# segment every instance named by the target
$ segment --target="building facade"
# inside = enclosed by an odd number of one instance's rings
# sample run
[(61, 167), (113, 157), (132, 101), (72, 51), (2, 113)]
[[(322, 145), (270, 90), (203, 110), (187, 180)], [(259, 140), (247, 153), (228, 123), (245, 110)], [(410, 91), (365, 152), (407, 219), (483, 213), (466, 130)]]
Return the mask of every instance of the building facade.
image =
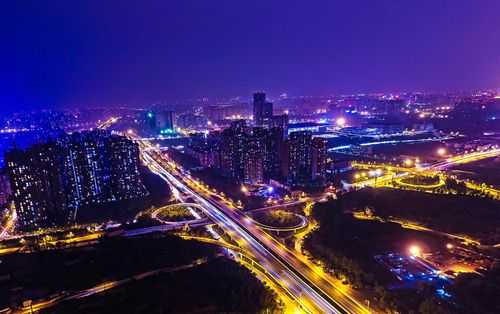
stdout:
[(101, 129), (89, 132), (77, 133), (60, 137), (56, 140), (43, 144), (36, 145), (24, 150), (15, 149), (6, 155), (8, 173), (13, 192), (13, 197), (19, 219), (18, 223), (21, 230), (30, 230), (67, 224), (75, 222), (78, 210), (86, 206), (90, 205), (141, 197), (147, 194), (141, 178), (139, 169), (140, 163), (138, 145), (124, 137), (113, 135)]
[(289, 184), (296, 186), (300, 186), (323, 185), (326, 176), (327, 156), (327, 144), (325, 139), (312, 137), (312, 132), (308, 131), (292, 132), (287, 142), (288, 158), (288, 173), (287, 175)]
[(273, 115), (273, 104), (267, 101), (265, 93), (260, 92), (253, 95), (253, 114), (254, 124), (257, 126), (269, 126), (271, 122)]

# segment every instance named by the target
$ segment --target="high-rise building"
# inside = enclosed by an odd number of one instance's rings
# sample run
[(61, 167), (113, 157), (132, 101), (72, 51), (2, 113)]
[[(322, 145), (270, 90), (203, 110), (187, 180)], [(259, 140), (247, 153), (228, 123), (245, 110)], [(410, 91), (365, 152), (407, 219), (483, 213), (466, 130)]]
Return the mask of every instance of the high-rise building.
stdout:
[(161, 133), (166, 133), (173, 132), (174, 128), (174, 111), (170, 111), (166, 110), (168, 111), (161, 111), (156, 114), (156, 130)]
[(273, 127), (266, 130), (262, 140), (265, 146), (264, 171), (264, 178), (266, 182), (270, 179), (279, 180), (283, 178), (283, 174), (281, 166), (285, 158), (284, 153), (284, 146), (285, 146), (283, 130), (281, 127)]
[(280, 115), (276, 115), (272, 116), (271, 121), (269, 127), (272, 128), (282, 128), (283, 138), (287, 138), (288, 134), (288, 129), (289, 119), (287, 114), (284, 114)]
[(62, 170), (61, 172), (63, 184), (66, 188), (67, 200), (67, 206), (74, 214), (82, 206), (94, 203), (99, 203), (113, 200), (110, 185), (108, 184), (110, 170), (109, 167), (107, 152), (108, 133), (106, 131), (98, 130), (93, 132), (75, 133), (58, 139), (56, 146), (59, 152), (57, 157), (63, 160)]
[(323, 180), (326, 176), (327, 147), (327, 143), (326, 139), (322, 138), (313, 138), (312, 143), (312, 175), (313, 179), (318, 180)]
[(246, 183), (253, 184), (260, 184), (264, 182), (264, 172), (265, 144), (262, 140), (262, 137), (253, 135), (249, 137), (246, 141), (243, 154), (244, 158), (244, 179)]
[(53, 145), (36, 145), (25, 151), (14, 149), (6, 154), (7, 166), (13, 192), (13, 197), (16, 208), (18, 227), (21, 230), (31, 230), (63, 224), (69, 219), (71, 215), (66, 203), (66, 199), (64, 195), (64, 188), (61, 178), (60, 164), (57, 156), (57, 147)]
[[(140, 163), (139, 154), (139, 146), (125, 137), (117, 136), (113, 136), (108, 139), (106, 147), (106, 156), (105, 160), (109, 165), (109, 172), (112, 200), (116, 200), (133, 199), (146, 195), (146, 190), (143, 184), (139, 168)], [(106, 179), (108, 177), (104, 174)]]
[(327, 148), (326, 141), (321, 138), (312, 138), (312, 132), (308, 131), (292, 132), (287, 142), (288, 156), (288, 180), (291, 185), (305, 186), (315, 184), (323, 184), (326, 176), (326, 164)]
[(207, 125), (207, 119), (205, 116), (197, 115), (189, 113), (187, 113), (179, 116), (176, 121), (177, 125), (182, 128), (196, 128), (201, 127), (205, 128)]
[(11, 190), (8, 176), (4, 175), (5, 174), (0, 174), (0, 206), (3, 206), (7, 204), (10, 198), (11, 194)]
[[(263, 183), (269, 181), (270, 179), (281, 180), (284, 176), (282, 169), (282, 164), (286, 158), (284, 157), (285, 145), (282, 127), (265, 128), (263, 127), (254, 127), (251, 131), (246, 125), (243, 119), (232, 123), (230, 128), (225, 129), (220, 135), (210, 135), (220, 138), (210, 146), (216, 147), (213, 156), (213, 165), (221, 170), (222, 173), (239, 181), (245, 181), (249, 183)], [(189, 151), (198, 158), (200, 149), (192, 142), (189, 147)]]
[(291, 184), (298, 185), (306, 185), (311, 181), (312, 177), (312, 132), (308, 131), (303, 131), (299, 132), (294, 132), (290, 134), (288, 141), (289, 167), (288, 179)]
[(245, 122), (244, 120), (233, 122), (230, 128), (224, 130), (221, 135), (220, 148), (219, 168), (221, 169), (222, 173), (239, 181), (244, 179), (244, 159), (243, 153), (247, 135)]
[(143, 196), (147, 193), (141, 179), (139, 169), (139, 152), (137, 144), (123, 137), (111, 134), (102, 130), (96, 130), (91, 132), (75, 133), (44, 144), (35, 145), (26, 150), (20, 150), (16, 149), (6, 154), (7, 167), (13, 192), (13, 197), (19, 219), (19, 229), (24, 230), (32, 230), (40, 228), (67, 224), (75, 221), (78, 210), (87, 205), (103, 203), (112, 201), (137, 198)]
[(273, 115), (273, 104), (267, 101), (265, 93), (260, 92), (253, 95), (253, 114), (254, 124), (257, 126), (269, 126)]

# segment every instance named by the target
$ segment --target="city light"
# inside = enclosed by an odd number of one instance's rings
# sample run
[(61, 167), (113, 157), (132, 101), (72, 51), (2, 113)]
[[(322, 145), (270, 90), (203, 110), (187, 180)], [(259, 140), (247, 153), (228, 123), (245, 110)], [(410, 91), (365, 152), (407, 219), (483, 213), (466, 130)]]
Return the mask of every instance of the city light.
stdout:
[[(38, 12), (37, 7), (22, 5), (15, 9), (38, 19), (7, 19), (12, 28), (23, 22), (23, 46), (16, 47), (17, 36), (8, 36), (5, 46), (12, 50), (9, 67), (21, 69), (29, 84), (21, 93), (29, 102), (17, 108), (18, 89), (5, 88), (0, 118), (0, 266), (8, 266), (0, 275), (9, 287), (0, 298), (0, 313), (66, 312), (70, 302), (81, 308), (95, 308), (95, 299), (112, 309), (115, 295), (122, 299), (121, 308), (140, 311), (146, 301), (152, 313), (174, 304), (177, 312), (209, 311), (311, 313), (472, 312), (491, 312), (500, 307), (498, 272), (500, 182), (500, 88), (491, 82), (496, 73), (494, 51), (500, 52), (500, 46), (488, 47), (500, 22), (490, 18), (499, 8), (456, 3), (439, 18), (428, 19), (420, 3), (370, 7), (370, 14), (359, 18), (360, 4), (340, 4), (328, 10), (309, 4), (287, 6), (270, 1), (264, 12), (280, 12), (264, 23), (256, 17), (263, 9), (259, 6), (213, 4), (205, 11), (175, 3), (162, 10), (144, 4), (133, 8), (143, 17), (125, 22), (118, 12), (93, 11), (92, 17), (67, 0), (68, 19), (49, 19), (59, 4)], [(72, 36), (73, 47), (88, 46), (85, 60), (100, 60), (104, 50), (112, 71), (103, 71), (94, 62), (80, 63), (79, 49), (60, 49), (56, 40), (43, 40), (55, 55), (22, 53), (36, 51), (39, 41), (39, 14), (50, 29), (66, 35), (68, 28), (78, 34), (98, 27), (106, 19), (106, 31), (96, 40)], [(406, 56), (409, 49), (415, 67), (405, 72), (406, 58), (394, 58), (394, 47), (382, 43), (407, 36), (408, 21), (400, 15), (410, 11), (415, 20), (412, 41), (396, 54)], [(332, 21), (321, 30), (326, 33), (341, 29), (343, 38), (327, 45), (336, 58), (320, 58), (326, 36), (318, 36), (315, 23), (319, 21)], [(445, 36), (461, 29), (445, 23), (459, 12), (484, 25), (460, 33), (464, 36)], [(72, 74), (75, 68), (93, 74), (86, 79), (105, 84), (106, 93), (82, 93), (70, 87), (88, 85), (84, 77)], [(288, 52), (279, 67), (247, 47)], [(460, 62), (465, 57), (482, 66), (472, 76)], [(155, 278), (175, 273), (175, 291), (167, 284), (158, 285)], [(179, 18), (162, 18), (169, 12), (190, 11), (181, 18), (186, 34), (179, 32)], [(55, 62), (58, 74), (45, 81), (37, 64), (53, 70)], [(234, 273), (230, 286), (214, 275), (222, 269)], [(429, 48), (440, 46), (440, 64), (429, 62)], [(33, 279), (32, 268), (42, 256), (48, 266)], [(276, 30), (286, 23), (293, 24), (285, 41)], [(135, 285), (146, 291), (162, 289), (152, 303)], [(223, 12), (199, 33), (199, 21)], [(157, 38), (174, 38), (174, 48), (164, 56), (165, 41)], [(200, 84), (195, 72), (218, 81)], [(116, 49), (113, 38), (133, 38)], [(245, 22), (243, 29), (227, 18), (234, 16)], [(455, 78), (461, 78), (460, 91), (453, 88)], [(171, 263), (141, 263), (169, 258)], [(67, 58), (76, 62), (69, 64), (51, 61)], [(216, 257), (224, 260), (224, 266), (211, 263)], [(74, 275), (68, 288), (66, 273)], [(21, 290), (27, 284), (37, 293)], [(378, 58), (370, 58), (375, 44)], [(63, 84), (68, 75), (77, 80)], [(248, 302), (249, 295), (263, 302)], [(142, 28), (143, 19), (154, 24)], [(126, 257), (128, 262), (113, 270)], [(302, 44), (312, 49), (295, 49)]]
[(344, 127), (346, 123), (346, 119), (342, 117), (341, 117), (336, 120), (336, 124), (340, 127)]
[(408, 250), (411, 256), (417, 257), (421, 256), (421, 249), (420, 247), (416, 245), (413, 245), (409, 247), (409, 250)]

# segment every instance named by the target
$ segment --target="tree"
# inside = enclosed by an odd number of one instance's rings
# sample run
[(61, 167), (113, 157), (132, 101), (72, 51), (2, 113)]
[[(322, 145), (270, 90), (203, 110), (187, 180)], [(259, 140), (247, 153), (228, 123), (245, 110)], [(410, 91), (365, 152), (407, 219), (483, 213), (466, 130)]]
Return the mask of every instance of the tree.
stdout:
[(426, 299), (420, 304), (419, 309), (419, 313), (424, 314), (451, 314), (452, 312), (448, 310), (445, 306), (441, 305), (435, 298), (430, 298)]

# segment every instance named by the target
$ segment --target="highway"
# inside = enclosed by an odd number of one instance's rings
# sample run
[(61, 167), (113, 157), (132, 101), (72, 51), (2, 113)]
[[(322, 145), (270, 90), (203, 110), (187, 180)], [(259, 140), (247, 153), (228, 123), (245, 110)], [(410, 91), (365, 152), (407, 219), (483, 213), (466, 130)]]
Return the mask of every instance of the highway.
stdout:
[(193, 228), (205, 226), (211, 223), (206, 219), (202, 219), (200, 220), (195, 220), (187, 222), (183, 222), (164, 224), (156, 226), (140, 228), (131, 230), (124, 231), (120, 236), (128, 237), (132, 237), (136, 236), (143, 235), (155, 232), (164, 232), (176, 230), (180, 230), (186, 227)]
[(112, 125), (117, 122), (118, 122), (119, 119), (121, 119), (121, 117), (112, 117), (110, 118), (99, 124), (98, 124), (97, 128), (100, 129), (107, 129)]
[(444, 170), (451, 167), (456, 165), (461, 164), (477, 161), (483, 159), (494, 157), (500, 155), (500, 148), (491, 149), (484, 151), (474, 152), (453, 157), (451, 157), (441, 162), (436, 163), (429, 167), (430, 169), (435, 170)]
[[(201, 205), (206, 215), (235, 240), (242, 248), (250, 253), (280, 284), (286, 290), (290, 292), (304, 311), (311, 313), (370, 313), (367, 309), (348, 294), (345, 287), (333, 283), (325, 274), (302, 256), (298, 256), (253, 223), (249, 217), (219, 200), (208, 195), (203, 195), (202, 191), (189, 187), (186, 178), (179, 175), (174, 170), (170, 170), (167, 161), (150, 150), (143, 149), (143, 159), (149, 164), (151, 169), (181, 192), (191, 197)], [(144, 142), (140, 148), (144, 148)]]
[[(445, 160), (434, 163), (425, 167), (415, 168), (406, 168), (390, 165), (383, 165), (369, 164), (356, 162), (352, 165), (358, 168), (376, 168), (385, 169), (388, 173), (384, 175), (367, 179), (365, 180), (353, 183), (352, 186), (359, 188), (370, 186), (380, 186), (395, 179), (401, 178), (414, 173), (421, 173), (427, 171), (440, 171), (445, 170), (456, 165), (468, 163), (488, 158), (495, 157), (500, 155), (500, 148), (493, 148), (487, 150), (463, 154), (448, 158)], [(489, 193), (496, 194), (496, 190), (492, 189)], [(393, 171), (400, 171), (400, 173), (396, 173)]]
[[(151, 218), (156, 220), (166, 225), (143, 228), (128, 231), (129, 234), (143, 234), (158, 231), (167, 231), (179, 229), (186, 227), (196, 227), (205, 226), (211, 224), (210, 220), (206, 218), (198, 218), (181, 221), (168, 221), (158, 217), (161, 211), (177, 206), (184, 206), (190, 208), (195, 208), (202, 209), (201, 205), (194, 203), (174, 203), (176, 204), (169, 205), (153, 210), (150, 214)], [(300, 220), (295, 226), (273, 226), (260, 223), (254, 219), (251, 220), (263, 230), (282, 232), (297, 232), (307, 227), (308, 223), (307, 218), (301, 215), (294, 213), (291, 214), (295, 216)], [(271, 206), (248, 211), (245, 213), (250, 213), (259, 212), (267, 210), (271, 210)], [(301, 204), (303, 201), (295, 202), (293, 204)], [(275, 209), (284, 207), (272, 206)]]

